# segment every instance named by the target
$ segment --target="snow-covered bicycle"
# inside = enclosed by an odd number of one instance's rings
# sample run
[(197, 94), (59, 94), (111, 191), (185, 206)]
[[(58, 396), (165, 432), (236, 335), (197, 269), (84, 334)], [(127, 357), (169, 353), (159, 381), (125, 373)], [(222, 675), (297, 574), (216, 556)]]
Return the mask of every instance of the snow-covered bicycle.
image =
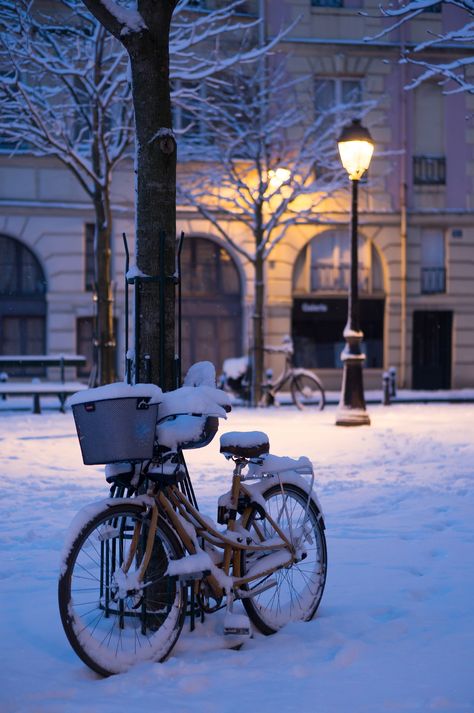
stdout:
[[(264, 351), (268, 353), (282, 354), (285, 358), (283, 368), (275, 378), (271, 369), (267, 369), (266, 380), (262, 385), (262, 396), (258, 405), (266, 407), (278, 404), (279, 394), (286, 391), (290, 394), (294, 405), (301, 410), (308, 406), (324, 409), (326, 400), (324, 387), (320, 378), (310, 370), (294, 366), (293, 362), (294, 350), (291, 337), (285, 336), (280, 346), (265, 346)], [(226, 390), (246, 402), (250, 400), (251, 394), (252, 374), (249, 357), (227, 358), (223, 364), (223, 372), (220, 378), (221, 386)]]
[[(204, 614), (226, 607), (223, 633), (239, 644), (251, 634), (250, 621), (263, 634), (273, 634), (290, 621), (310, 621), (318, 608), (325, 586), (327, 559), (323, 515), (313, 488), (314, 473), (309, 459), (271, 456), (267, 436), (262, 432), (231, 432), (221, 436), (220, 451), (234, 463), (231, 488), (219, 498), (217, 523), (198, 511), (181, 451), (208, 444), (217, 431), (218, 418), (225, 418), (229, 407), (227, 394), (208, 385), (190, 386), (164, 394), (155, 385), (112, 385), (77, 394), (72, 401), (84, 463), (107, 462), (106, 475), (112, 486), (125, 488), (129, 497), (114, 497), (84, 508), (73, 521), (64, 548), (59, 584), (59, 605), (63, 627), (74, 650), (85, 663), (103, 676), (125, 671), (139, 661), (164, 661), (180, 636), (187, 609), (187, 595), (190, 590)], [(121, 449), (129, 455), (120, 462), (110, 454)], [(247, 614), (237, 613), (235, 603), (240, 600)]]

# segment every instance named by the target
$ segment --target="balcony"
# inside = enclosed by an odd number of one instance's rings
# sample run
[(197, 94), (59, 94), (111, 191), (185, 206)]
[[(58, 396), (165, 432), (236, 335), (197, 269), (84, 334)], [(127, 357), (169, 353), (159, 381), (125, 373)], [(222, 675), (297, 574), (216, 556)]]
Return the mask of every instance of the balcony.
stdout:
[(446, 160), (444, 156), (413, 156), (413, 181), (415, 185), (446, 185)]
[[(311, 290), (322, 292), (347, 292), (349, 288), (350, 274), (350, 264), (342, 264), (338, 266), (317, 264), (311, 266)], [(369, 268), (365, 267), (359, 266), (358, 273), (358, 286), (361, 293), (369, 294)]]
[(437, 267), (433, 268), (421, 268), (421, 294), (434, 294), (446, 292), (446, 269), (443, 267)]

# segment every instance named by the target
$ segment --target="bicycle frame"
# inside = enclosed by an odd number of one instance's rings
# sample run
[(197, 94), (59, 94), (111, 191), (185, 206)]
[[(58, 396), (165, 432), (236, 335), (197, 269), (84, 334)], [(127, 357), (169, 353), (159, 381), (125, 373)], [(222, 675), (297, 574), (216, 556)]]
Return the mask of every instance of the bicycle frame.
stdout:
[(264, 384), (264, 390), (274, 398), (276, 394), (285, 384), (291, 377), (293, 373), (293, 362), (292, 364), (293, 351), (287, 348), (273, 347), (266, 347), (265, 351), (273, 353), (280, 353), (285, 355), (285, 360), (283, 368), (280, 374), (274, 379)]
[[(207, 582), (216, 601), (225, 595), (235, 594), (240, 588), (258, 579), (269, 576), (279, 569), (290, 566), (296, 562), (295, 549), (291, 542), (275, 520), (266, 512), (266, 519), (280, 538), (281, 542), (266, 542), (263, 534), (257, 524), (252, 525), (260, 540), (260, 545), (254, 541), (244, 542), (244, 534), (241, 538), (233, 536), (237, 521), (237, 504), (240, 496), (247, 498), (249, 503), (242, 512), (242, 521), (246, 523), (253, 509), (250, 492), (241, 482), (240, 473), (246, 462), (237, 463), (234, 471), (231, 492), (232, 505), (227, 527), (228, 534), (221, 532), (211, 525), (189, 501), (176, 485), (171, 485), (148, 492), (155, 500), (151, 510), (151, 518), (145, 550), (138, 569), (137, 581), (141, 583), (151, 557), (156, 529), (160, 512), (175, 530), (189, 555), (197, 554), (199, 548), (183, 521), (187, 522), (195, 529), (196, 535), (211, 545), (223, 549), (222, 573), (232, 579), (232, 592), (225, 591), (216, 572), (206, 570), (188, 574), (189, 579), (202, 579)], [(240, 559), (242, 551), (260, 552), (286, 551), (289, 555), (276, 565), (259, 569), (252, 574), (242, 577), (236, 577), (233, 573), (240, 570)], [(122, 566), (123, 572), (127, 573), (135, 557), (140, 539), (141, 523), (136, 524), (127, 560)]]

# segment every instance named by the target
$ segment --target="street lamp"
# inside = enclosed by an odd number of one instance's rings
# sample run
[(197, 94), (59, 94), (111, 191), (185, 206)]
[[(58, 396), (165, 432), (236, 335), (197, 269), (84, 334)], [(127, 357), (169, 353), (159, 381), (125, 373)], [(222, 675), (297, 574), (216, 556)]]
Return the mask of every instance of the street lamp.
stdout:
[(366, 409), (364, 396), (362, 367), (365, 357), (359, 348), (364, 335), (360, 329), (358, 289), (358, 182), (369, 166), (375, 146), (369, 132), (358, 119), (353, 119), (352, 123), (344, 128), (338, 140), (338, 147), (341, 161), (348, 174), (352, 184), (351, 254), (350, 267), (350, 279), (348, 295), (348, 318), (343, 334), (346, 343), (341, 356), (343, 363), (343, 377), (341, 395), (336, 417), (336, 425), (350, 426), (355, 425), (370, 425), (370, 419)]

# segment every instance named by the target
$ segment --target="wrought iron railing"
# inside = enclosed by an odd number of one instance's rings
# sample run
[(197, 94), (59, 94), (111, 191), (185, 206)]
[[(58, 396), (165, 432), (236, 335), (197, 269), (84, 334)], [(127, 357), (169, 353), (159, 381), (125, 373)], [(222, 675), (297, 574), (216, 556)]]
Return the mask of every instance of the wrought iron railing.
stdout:
[(421, 268), (421, 292), (424, 294), (445, 293), (446, 289), (446, 269), (443, 267), (434, 267), (426, 268)]
[(442, 185), (446, 184), (446, 160), (444, 156), (413, 156), (413, 180), (415, 185)]
[[(347, 291), (349, 287), (350, 277), (350, 264), (342, 264), (337, 266), (316, 264), (311, 267), (311, 290), (328, 292)], [(369, 268), (358, 265), (358, 281), (359, 291), (367, 294), (370, 290), (370, 285), (369, 281), (370, 273)]]

